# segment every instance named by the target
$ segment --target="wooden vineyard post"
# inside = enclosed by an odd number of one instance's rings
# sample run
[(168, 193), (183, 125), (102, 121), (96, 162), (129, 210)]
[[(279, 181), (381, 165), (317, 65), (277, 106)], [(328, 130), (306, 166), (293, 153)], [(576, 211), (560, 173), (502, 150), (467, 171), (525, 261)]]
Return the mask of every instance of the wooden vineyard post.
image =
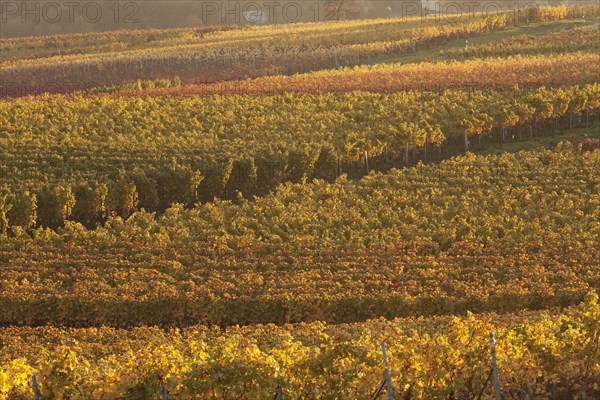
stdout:
[(364, 152), (365, 160), (366, 173), (368, 176), (369, 172), (369, 166), (368, 153), (366, 149)]
[(529, 125), (529, 134), (530, 138), (533, 138), (533, 127), (531, 122)]
[(382, 350), (385, 368), (384, 373), (385, 378), (388, 397), (388, 400), (394, 400), (393, 395), (393, 390), (391, 380), (390, 370), (389, 365), (387, 352), (387, 348), (385, 342), (382, 342), (381, 347), (382, 345)]
[(161, 383), (161, 400), (168, 400), (167, 396), (167, 392), (166, 385), (163, 381), (163, 383)]
[(492, 360), (493, 371), (496, 400), (501, 400), (501, 392), (500, 387), (499, 374), (497, 362), (496, 350), (495, 337), (493, 332), (489, 334), (490, 341)]
[(467, 132), (467, 131), (465, 128), (464, 135), (464, 151), (467, 152), (469, 143)]
[(283, 400), (283, 394), (280, 380), (278, 380), (277, 385), (276, 393), (273, 399), (274, 400)]
[(589, 126), (589, 104), (586, 104), (586, 128), (590, 127)]
[(40, 400), (40, 395), (38, 383), (37, 378), (34, 374), (32, 377), (32, 384), (34, 396), (34, 400)]
[(580, 366), (580, 375), (582, 379), (581, 392), (581, 399), (583, 400), (587, 400), (587, 394), (586, 396), (587, 390), (587, 380), (585, 374), (584, 376), (584, 372), (583, 367)]
[(385, 145), (384, 148), (384, 157), (385, 167), (387, 170), (388, 164), (388, 156), (387, 145)]
[(572, 129), (572, 125), (573, 115), (572, 111), (569, 111), (569, 129)]

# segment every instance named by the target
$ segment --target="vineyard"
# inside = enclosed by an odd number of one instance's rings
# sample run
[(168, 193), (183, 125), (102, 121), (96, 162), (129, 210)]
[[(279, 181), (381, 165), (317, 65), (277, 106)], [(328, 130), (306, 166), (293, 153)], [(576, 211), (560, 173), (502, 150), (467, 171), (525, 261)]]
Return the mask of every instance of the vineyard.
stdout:
[(199, 326), (165, 331), (148, 327), (124, 330), (110, 328), (64, 329), (50, 328), (0, 328), (4, 346), (0, 387), (12, 387), (10, 399), (31, 399), (28, 378), (34, 372), (27, 360), (34, 359), (39, 366), (40, 388), (42, 392), (58, 393), (65, 398), (160, 398), (162, 385), (167, 386), (170, 398), (183, 399), (238, 398), (259, 399), (272, 398), (279, 381), (284, 398), (370, 398), (381, 379), (382, 362), (378, 352), (380, 340), (389, 343), (391, 377), (401, 398), (477, 398), (489, 373), (488, 351), (485, 341), (477, 341), (492, 329), (498, 331), (499, 367), (504, 377), (504, 393), (515, 398), (576, 398), (586, 386), (591, 397), (600, 394), (597, 341), (589, 341), (591, 337), (598, 337), (600, 314), (597, 295), (589, 295), (581, 305), (561, 311), (522, 312), (517, 314), (492, 314), (445, 317), (384, 320), (380, 319), (351, 324), (333, 325), (318, 322), (284, 326), (260, 325), (222, 329)]
[[(235, 95), (206, 98), (169, 96), (108, 98), (59, 96), (0, 101), (0, 120), (4, 126), (1, 180), (6, 196), (0, 204), (3, 213), (19, 213), (16, 225), (27, 228), (37, 222), (55, 228), (71, 217), (80, 222), (93, 225), (113, 212), (125, 218), (138, 208), (161, 212), (174, 202), (188, 205), (217, 198), (235, 199), (238, 192), (249, 198), (267, 193), (283, 182), (300, 182), (303, 176), (333, 180), (345, 172), (355, 179), (372, 170), (384, 170), (416, 161), (445, 157), (450, 152), (485, 147), (485, 141), (502, 141), (512, 137), (532, 137), (540, 132), (596, 123), (600, 118), (600, 85), (594, 84), (554, 89), (472, 92), (457, 90), (440, 94), (422, 91), (398, 92), (390, 94), (363, 92), (266, 96)], [(12, 218), (2, 227), (5, 232)]]
[(485, 14), (477, 17), (466, 15), (450, 19), (411, 17), (391, 19), (317, 23), (309, 23), (253, 27), (244, 29), (213, 29), (158, 31), (142, 31), (118, 34), (66, 35), (32, 41), (28, 38), (8, 39), (2, 41), (3, 60), (0, 64), (0, 80), (3, 84), (1, 96), (15, 96), (45, 92), (63, 92), (124, 83), (137, 80), (171, 79), (174, 71), (183, 82), (209, 82), (281, 74), (287, 74), (379, 62), (457, 39), (463, 40), (475, 35), (502, 30), (525, 24), (553, 21), (565, 21), (585, 15), (594, 18), (600, 16), (600, 8), (594, 7), (561, 7), (533, 9), (518, 14), (504, 13)]
[[(220, 325), (297, 322), (312, 319), (341, 323), (382, 316), (432, 315), (466, 311), (511, 311), (522, 308), (574, 304), (600, 283), (600, 208), (599, 185), (600, 153), (568, 150), (487, 157), (463, 158), (434, 165), (369, 176), (356, 185), (341, 178), (336, 183), (290, 184), (259, 200), (209, 203), (187, 211), (180, 206), (169, 209), (158, 219), (142, 211), (123, 221), (118, 217), (91, 232), (71, 223), (54, 235), (38, 230), (33, 240), (21, 235), (4, 249), (3, 272), (7, 282), (19, 282), (2, 289), (0, 319), (15, 324), (61, 323), (71, 325), (180, 325), (195, 321)], [(510, 192), (512, 200), (497, 195)]]
[[(161, 89), (147, 90), (143, 93), (153, 95), (176, 95), (249, 94), (253, 95), (293, 93), (321, 93), (336, 92), (369, 91), (382, 93), (414, 90), (437, 91), (447, 89), (479, 89), (510, 90), (517, 86), (526, 88), (543, 86), (556, 87), (596, 82), (600, 72), (600, 45), (594, 43), (594, 52), (562, 54), (558, 56), (541, 56), (476, 59), (462, 62), (446, 62), (411, 64), (379, 64), (375, 66), (340, 70), (328, 70), (292, 76), (273, 76), (241, 81), (227, 81), (216, 83)], [(506, 81), (507, 75), (515, 78)], [(133, 91), (133, 95), (138, 95), (140, 91)], [(119, 94), (128, 93), (121, 90)]]
[[(600, 397), (600, 76), (599, 7), (561, 6), (445, 18), (435, 16), (254, 26), (248, 25), (123, 31), (0, 40), (0, 400), (45, 399), (117, 400), (184, 399), (398, 399), (490, 400), (507, 399), (588, 399)], [(496, 347), (490, 348), (489, 333), (495, 333)]]

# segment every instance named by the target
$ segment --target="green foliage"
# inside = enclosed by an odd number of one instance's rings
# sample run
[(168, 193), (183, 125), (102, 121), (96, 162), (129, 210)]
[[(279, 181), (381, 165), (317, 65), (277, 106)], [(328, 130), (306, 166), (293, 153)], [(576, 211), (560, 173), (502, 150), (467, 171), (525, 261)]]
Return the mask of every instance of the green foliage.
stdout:
[(175, 203), (191, 204), (198, 200), (198, 187), (204, 178), (200, 172), (192, 170), (189, 166), (178, 164), (174, 159), (171, 164), (163, 169), (157, 170), (154, 174), (157, 185), (157, 191), (160, 204), (163, 209)]
[(288, 152), (288, 159), (285, 176), (288, 181), (295, 183), (299, 183), (304, 177), (308, 177), (310, 171), (314, 171), (316, 161), (320, 155), (320, 151), (315, 151), (309, 147), (293, 146)]
[(335, 151), (332, 146), (323, 146), (320, 151), (319, 155), (315, 163), (314, 168), (313, 177), (316, 179), (322, 179), (331, 182), (335, 181), (338, 175), (338, 169), (339, 165), (338, 162), (339, 156), (337, 156)]
[(106, 199), (106, 208), (108, 212), (112, 212), (121, 217), (127, 217), (136, 209), (138, 202), (138, 195), (135, 184), (129, 179), (123, 175), (109, 184)]
[(228, 182), (231, 176), (233, 170), (234, 162), (233, 158), (229, 158), (222, 160), (210, 159), (202, 171), (202, 175), (205, 177), (199, 189), (200, 191), (204, 191), (206, 200), (212, 200), (215, 198), (222, 198)]
[(254, 193), (254, 189), (257, 182), (257, 167), (254, 158), (246, 158), (236, 159), (233, 163), (232, 171), (226, 186), (226, 192), (231, 198), (236, 193), (240, 193), (245, 196), (249, 197)]
[(41, 225), (46, 227), (55, 228), (62, 225), (67, 218), (71, 215), (74, 206), (76, 202), (75, 196), (70, 185), (60, 185), (58, 186), (47, 186), (38, 194), (38, 211), (39, 221)]
[[(466, 155), (439, 163), (371, 174), (357, 182), (342, 176), (331, 184), (321, 180), (280, 186), (276, 192), (250, 200), (237, 196), (234, 201), (219, 200), (188, 207), (178, 204), (159, 214), (135, 211), (128, 219), (110, 216), (105, 225), (90, 231), (72, 223), (56, 232), (36, 228), (30, 241), (27, 236), (9, 240), (0, 262), (6, 280), (19, 282), (26, 278), (29, 284), (1, 287), (0, 321), (47, 323), (68, 322), (129, 327), (136, 324), (177, 325), (196, 321), (219, 325), (317, 320), (339, 323), (369, 318), (488, 311), (509, 311), (571, 305), (581, 300), (600, 278), (598, 225), (600, 206), (594, 179), (600, 163), (600, 151), (581, 152), (570, 144), (553, 151), (544, 150), (497, 156)], [(45, 296), (58, 286), (62, 287), (59, 299)], [(67, 250), (76, 256), (65, 262), (61, 255)], [(44, 276), (44, 280), (30, 280), (32, 271)], [(28, 303), (28, 313), (19, 312)], [(124, 178), (115, 183), (132, 183)]]
[(503, 397), (549, 399), (560, 394), (564, 398), (597, 398), (600, 394), (600, 367), (587, 345), (594, 342), (599, 326), (598, 319), (592, 322), (588, 315), (600, 313), (599, 305), (587, 303), (561, 310), (528, 312), (509, 314), (474, 314), (430, 318), (380, 319), (337, 325), (316, 322), (279, 326), (272, 325), (236, 326), (223, 329), (199, 325), (166, 331), (155, 327), (140, 327), (132, 330), (41, 327), (0, 328), (4, 344), (0, 353), (0, 399), (31, 399), (30, 376), (35, 373), (40, 382), (42, 394), (50, 398), (117, 398), (142, 400), (160, 398), (162, 384), (166, 386), (169, 399), (237, 399), (260, 400), (272, 398), (280, 382), (284, 398), (321, 399), (369, 399), (381, 383), (384, 365), (381, 353), (381, 341), (387, 344), (391, 382), (396, 397), (418, 400), (433, 399), (476, 399), (483, 388), (483, 399), (494, 399), (494, 387), (486, 382), (490, 369), (489, 332), (495, 332)]
[(21, 190), (11, 194), (10, 199), (11, 208), (7, 214), (8, 220), (11, 226), (16, 226), (27, 229), (35, 225), (37, 217), (37, 198), (35, 194), (33, 194), (26, 190)]
[(146, 210), (151, 211), (157, 210), (159, 205), (159, 200), (156, 181), (147, 175), (141, 168), (136, 167), (130, 176), (131, 180), (134, 182), (138, 196), (138, 206)]
[(88, 182), (76, 186), (74, 192), (76, 201), (73, 210), (73, 218), (76, 220), (89, 225), (95, 223), (106, 212), (106, 200), (108, 192), (108, 186), (103, 183)]
[(9, 225), (7, 217), (7, 213), (10, 211), (12, 206), (7, 201), (7, 196), (5, 195), (0, 195), (0, 235), (6, 235)]

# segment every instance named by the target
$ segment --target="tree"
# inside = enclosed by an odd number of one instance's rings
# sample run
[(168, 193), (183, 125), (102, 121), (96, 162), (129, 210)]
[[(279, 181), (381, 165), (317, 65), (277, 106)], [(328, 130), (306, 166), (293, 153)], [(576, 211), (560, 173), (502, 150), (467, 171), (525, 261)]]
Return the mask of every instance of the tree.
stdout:
[(190, 204), (197, 200), (198, 196), (198, 188), (203, 179), (202, 174), (198, 171), (194, 171), (189, 166), (178, 164), (174, 159), (169, 167), (156, 172), (156, 179), (159, 199), (161, 208), (164, 209), (168, 208), (171, 204), (176, 203)]
[(39, 202), (38, 203), (39, 221), (41, 225), (52, 228), (56, 228), (60, 226), (68, 219), (71, 214), (76, 201), (74, 194), (70, 185), (59, 185), (57, 186), (46, 186), (38, 195)]
[(285, 173), (286, 180), (296, 183), (301, 181), (303, 177), (308, 175), (314, 170), (315, 164), (321, 151), (312, 149), (307, 146), (297, 146), (288, 152), (288, 160)]
[(7, 197), (6, 195), (2, 195), (1, 197), (0, 195), (0, 236), (4, 236), (7, 233), (9, 225), (7, 217), (7, 212), (9, 212), (11, 208), (11, 206), (7, 201)]
[(106, 210), (106, 206), (105, 204), (108, 191), (107, 185), (103, 183), (98, 184), (90, 182), (78, 185), (74, 190), (76, 202), (73, 211), (73, 215), (76, 220), (86, 225), (90, 226), (99, 219)]
[(234, 161), (232, 158), (228, 158), (223, 161), (217, 160), (208, 160), (206, 168), (203, 168), (202, 174), (205, 178), (203, 181), (201, 186), (203, 198), (209, 201), (216, 197), (223, 197), (225, 189), (230, 178), (233, 169)]
[(233, 165), (233, 169), (228, 182), (226, 190), (227, 194), (233, 195), (236, 191), (242, 193), (242, 196), (249, 197), (254, 194), (254, 192), (257, 180), (257, 168), (253, 157), (249, 157), (243, 158), (234, 161)]
[(11, 226), (18, 226), (26, 229), (35, 225), (37, 217), (37, 199), (35, 194), (33, 194), (26, 190), (20, 190), (10, 196), (9, 200), (11, 207), (7, 214), (8, 220)]
[(109, 184), (106, 200), (106, 208), (108, 212), (112, 212), (124, 218), (128, 217), (135, 209), (138, 203), (138, 195), (135, 184), (130, 180), (123, 176), (121, 176)]
[(131, 175), (131, 178), (135, 185), (138, 195), (138, 206), (148, 211), (154, 211), (158, 209), (159, 201), (157, 187), (157, 182), (153, 179), (147, 176), (147, 174), (141, 168), (136, 168)]
[(322, 147), (318, 157), (316, 161), (313, 173), (313, 177), (316, 179), (322, 179), (331, 182), (335, 181), (337, 177), (337, 167), (338, 158), (333, 147), (327, 145)]
[(284, 180), (284, 175), (288, 162), (288, 155), (286, 150), (269, 148), (263, 150), (255, 157), (257, 170), (257, 178), (258, 194), (264, 194), (271, 190)]

